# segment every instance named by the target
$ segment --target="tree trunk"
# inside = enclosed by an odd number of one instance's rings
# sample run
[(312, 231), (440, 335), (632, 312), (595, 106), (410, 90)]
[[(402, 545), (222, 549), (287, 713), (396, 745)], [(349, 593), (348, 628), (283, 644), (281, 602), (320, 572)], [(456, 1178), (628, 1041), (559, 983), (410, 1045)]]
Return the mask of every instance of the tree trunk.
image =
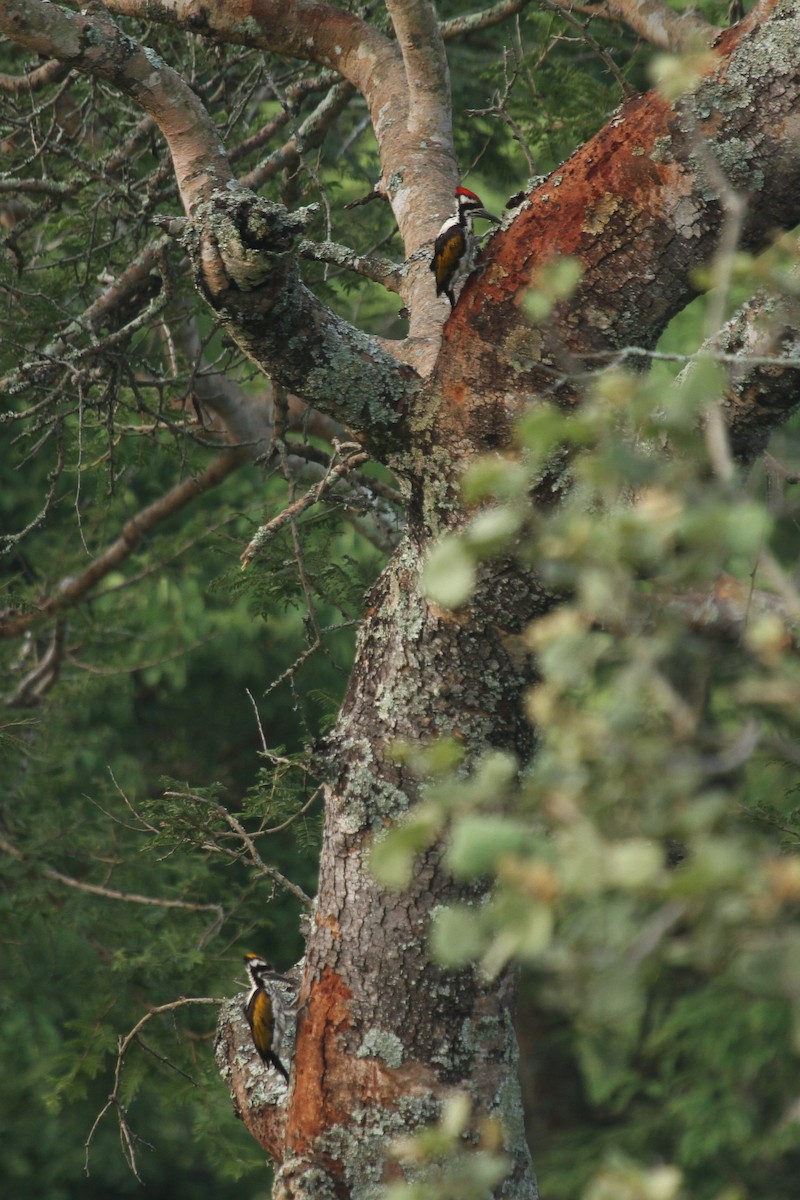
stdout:
[[(534, 735), (522, 716), (521, 695), (533, 681), (532, 661), (517, 652), (515, 635), (554, 602), (532, 577), (506, 562), (488, 570), (467, 608), (444, 612), (421, 595), (420, 574), (425, 551), (440, 533), (464, 520), (457, 497), (461, 470), (477, 454), (510, 447), (512, 422), (535, 395), (575, 404), (582, 388), (576, 377), (628, 346), (652, 346), (669, 319), (692, 295), (690, 271), (713, 255), (726, 214), (718, 193), (708, 188), (709, 165), (733, 137), (753, 170), (774, 151), (769, 122), (789, 117), (798, 88), (797, 69), (789, 63), (768, 120), (755, 98), (774, 87), (774, 45), (786, 32), (757, 27), (753, 37), (744, 23), (706, 69), (708, 77), (678, 113), (656, 92), (635, 99), (533, 194), (509, 229), (496, 235), (446, 326), (442, 349), (431, 378), (410, 388), (402, 428), (387, 424), (385, 455), (408, 485), (410, 532), (372, 592), (345, 703), (326, 750), (329, 772), (319, 890), (304, 966), (292, 1088), (284, 1121), (264, 1140), (278, 1161), (276, 1197), (366, 1197), (376, 1183), (396, 1177), (401, 1168), (386, 1155), (387, 1139), (436, 1120), (447, 1097), (461, 1089), (472, 1103), (471, 1133), (476, 1144), (483, 1118), (498, 1117), (511, 1170), (491, 1194), (518, 1198), (538, 1195), (523, 1134), (513, 1029), (514, 980), (510, 975), (486, 982), (472, 970), (449, 972), (431, 962), (425, 936), (436, 907), (458, 901), (480, 905), (483, 892), (450, 877), (438, 842), (418, 855), (411, 885), (400, 893), (386, 891), (371, 877), (367, 862), (371, 839), (401, 820), (420, 797), (421, 781), (391, 753), (399, 742), (420, 746), (446, 734), (463, 744), (465, 776), (488, 746), (528, 760)], [(567, 253), (577, 258), (585, 272), (576, 292), (556, 305), (546, 324), (537, 328), (519, 303), (548, 260)], [(779, 210), (800, 215), (788, 184), (798, 173), (797, 146), (770, 162), (774, 187), (768, 202), (750, 204), (744, 232), (750, 245), (764, 245)], [(721, 86), (715, 117), (701, 116), (709, 96)], [(258, 1137), (263, 1108), (243, 1115)], [(738, 72), (736, 96), (728, 88), (729, 76)]]
[[(345, 704), (323, 751), (328, 765), (324, 837), (318, 893), (307, 944), (290, 1096), (285, 1122), (276, 1127), (261, 1105), (240, 1105), (245, 1122), (278, 1159), (276, 1197), (366, 1197), (377, 1182), (397, 1175), (399, 1167), (386, 1157), (387, 1140), (438, 1119), (443, 1102), (456, 1091), (465, 1091), (471, 1102), (470, 1128), (477, 1145), (487, 1117), (496, 1119), (511, 1166), (498, 1196), (535, 1197), (537, 1193), (524, 1133), (513, 1024), (515, 981), (512, 971), (493, 981), (482, 980), (474, 968), (451, 972), (432, 963), (427, 941), (434, 909), (457, 900), (480, 905), (483, 890), (454, 880), (445, 866), (439, 842), (418, 854), (410, 887), (398, 892), (383, 889), (368, 869), (372, 840), (404, 817), (424, 785), (393, 751), (403, 742), (418, 747), (444, 736), (456, 739), (465, 749), (465, 775), (479, 754), (491, 746), (525, 759), (531, 751), (531, 729), (522, 716), (521, 691), (531, 680), (528, 664), (506, 649), (514, 634), (545, 608), (545, 600), (518, 571), (506, 565), (487, 575), (468, 610), (454, 613), (436, 609), (420, 592), (422, 543), (410, 533), (371, 591)], [(235, 1059), (236, 1040), (223, 1055), (229, 1063)], [(246, 1047), (248, 1034), (237, 1026)]]

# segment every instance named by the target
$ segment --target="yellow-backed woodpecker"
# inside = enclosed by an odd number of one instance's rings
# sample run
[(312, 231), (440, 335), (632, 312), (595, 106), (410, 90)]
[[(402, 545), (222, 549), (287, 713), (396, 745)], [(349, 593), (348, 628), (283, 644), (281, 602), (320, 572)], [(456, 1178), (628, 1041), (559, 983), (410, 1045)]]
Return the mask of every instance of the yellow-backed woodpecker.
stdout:
[(277, 984), (289, 982), (286, 977), (275, 971), (271, 964), (261, 956), (253, 953), (246, 953), (244, 958), (251, 986), (246, 1001), (244, 1012), (252, 1034), (254, 1044), (263, 1062), (276, 1068), (288, 1082), (289, 1075), (278, 1054), (284, 1037), (288, 1015), (291, 1008)]
[(463, 187), (457, 187), (455, 193), (457, 204), (457, 213), (444, 222), (435, 240), (433, 259), (430, 265), (435, 277), (437, 297), (446, 293), (452, 307), (456, 306), (454, 290), (473, 270), (476, 250), (476, 240), (472, 223), (475, 218), (480, 218), (499, 224), (499, 219), (485, 209), (479, 197), (473, 192)]

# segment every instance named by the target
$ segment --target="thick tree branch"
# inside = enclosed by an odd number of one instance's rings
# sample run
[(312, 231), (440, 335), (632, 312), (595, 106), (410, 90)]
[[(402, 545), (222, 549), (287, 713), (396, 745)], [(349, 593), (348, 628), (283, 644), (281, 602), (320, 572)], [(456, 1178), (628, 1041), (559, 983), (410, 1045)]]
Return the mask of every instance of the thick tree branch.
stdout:
[[(443, 79), (443, 57), (437, 53), (433, 77), (428, 73), (422, 116), (426, 127), (435, 132), (433, 139), (423, 138), (410, 125), (417, 120), (409, 101), (409, 81), (398, 45), (363, 19), (334, 7), (303, 0), (263, 0), (243, 17), (239, 9), (223, 0), (147, 0), (147, 18), (232, 43), (240, 43), (334, 68), (365, 97), (378, 145), (381, 164), (380, 191), (390, 199), (404, 245), (409, 267), (402, 281), (402, 297), (410, 316), (409, 339), (400, 353), (425, 374), (431, 369), (438, 346), (438, 332), (447, 310), (435, 297), (422, 250), (431, 245), (441, 223), (451, 213), (458, 174), (449, 131), (449, 95), (446, 88), (436, 98), (430, 87), (434, 76)], [(110, 11), (134, 17), (142, 17), (140, 0), (107, 0)], [(440, 45), (440, 34), (431, 24), (433, 11), (426, 0), (414, 0), (415, 14), (434, 30), (432, 35)], [(414, 55), (427, 57), (425, 50)]]
[(354, 13), (314, 0), (260, 0), (257, 5), (238, 6), (227, 0), (148, 0), (144, 14), (141, 0), (107, 0), (107, 8), (113, 13), (175, 26), (228, 43), (246, 45), (335, 69), (365, 96), (370, 90), (370, 76), (376, 69), (385, 70), (387, 65), (400, 63), (397, 48), (384, 34)]
[(295, 253), (310, 214), (307, 210), (290, 214), (285, 209), (242, 190), (217, 193), (197, 213), (198, 222), (185, 236), (202, 289), (243, 350), (283, 387), (342, 422), (381, 458), (404, 442), (401, 415), (419, 381), (412, 368), (399, 362), (376, 342), (328, 310), (301, 282)]
[(386, 6), (393, 24), (404, 62), (408, 93), (408, 129), (412, 134), (429, 140), (433, 146), (441, 145), (447, 153), (452, 154), (452, 129), (450, 105), (450, 82), (448, 66), (440, 29), (432, 4), (427, 0), (386, 0)]
[(604, 15), (621, 20), (632, 30), (651, 44), (674, 53), (690, 52), (710, 43), (720, 31), (693, 10), (677, 12), (662, 0), (606, 0)]
[(448, 19), (440, 23), (441, 36), (445, 41), (454, 40), (468, 34), (498, 25), (519, 13), (531, 4), (534, 0), (499, 0), (499, 2), (486, 9)]
[[(261, 0), (257, 6), (247, 6), (245, 11), (225, 0), (148, 0), (146, 14), (148, 20), (171, 25), (224, 42), (246, 45), (333, 68), (362, 94), (369, 108), (382, 159), (394, 160), (395, 155), (385, 146), (398, 136), (398, 117), (403, 119), (407, 110), (407, 89), (402, 60), (396, 44), (375, 27), (354, 14), (332, 6), (307, 0)], [(143, 15), (141, 0), (108, 0), (109, 11), (141, 19)]]
[[(73, 14), (41, 0), (1, 0), (0, 29), (30, 49), (56, 56), (75, 68), (111, 82), (141, 105), (157, 122), (169, 144), (185, 207), (196, 222), (187, 236), (199, 284), (244, 350), (281, 385), (355, 430), (362, 439), (383, 455), (396, 439), (400, 415), (415, 375), (375, 343), (329, 311), (301, 284), (294, 257), (296, 236), (304, 228), (304, 217), (263, 202), (245, 190), (230, 190), (234, 179), (213, 123), (189, 86), (154, 53), (121, 34), (100, 5), (91, 17)], [(370, 46), (392, 45), (361, 22), (346, 18), (345, 28), (362, 35), (360, 65)], [(300, 3), (297, 9), (320, 20), (334, 11)]]
[(784, 598), (775, 593), (760, 591), (744, 586), (739, 580), (723, 574), (715, 582), (713, 591), (661, 594), (654, 593), (644, 598), (646, 604), (652, 604), (654, 610), (665, 609), (678, 615), (693, 628), (709, 636), (737, 642), (742, 639), (750, 623), (759, 616), (768, 615), (779, 617), (784, 626), (784, 650), (797, 651), (797, 607), (785, 603)]
[(406, 80), (404, 112), (393, 113), (393, 118), (403, 122), (403, 134), (396, 147), (401, 153), (400, 159), (383, 159), (383, 179), (389, 170), (400, 183), (387, 189), (404, 236), (408, 267), (407, 286), (403, 295), (411, 314), (409, 337), (428, 336), (441, 325), (444, 314), (431, 286), (428, 265), (418, 253), (425, 243), (433, 240), (443, 220), (453, 209), (453, 194), (458, 181), (458, 171), (453, 142), (449, 71), (436, 13), (430, 0), (387, 0), (387, 6), (402, 53)]
[[(463, 450), (472, 440), (464, 426), (461, 396), (477, 368), (483, 381), (492, 379), (493, 402), (484, 383), (477, 390), (484, 402), (473, 414), (475, 437), (484, 444), (488, 429), (499, 445), (506, 441), (514, 407), (505, 398), (546, 394), (566, 402), (575, 396), (572, 379), (581, 373), (581, 363), (628, 345), (651, 347), (672, 317), (694, 296), (693, 270), (715, 258), (725, 224), (725, 194), (735, 193), (746, 201), (741, 243), (750, 250), (766, 247), (777, 228), (791, 228), (800, 218), (800, 6), (796, 0), (770, 0), (722, 37), (694, 92), (673, 106), (657, 91), (635, 99), (535, 191), (509, 228), (492, 239), (489, 265), (471, 277), (447, 327), (447, 344), (437, 368), (448, 400), (442, 415)], [(524, 312), (526, 292), (547, 285), (547, 263), (571, 255), (584, 273), (572, 296), (554, 304), (550, 318), (538, 324)]]
[[(703, 347), (712, 359), (720, 351), (729, 363), (729, 379), (722, 396), (723, 412), (733, 455), (745, 462), (751, 462), (763, 452), (774, 429), (784, 423), (800, 404), (800, 303), (787, 297), (779, 298), (769, 291), (761, 290)], [(687, 375), (697, 367), (690, 366), (681, 375)]]

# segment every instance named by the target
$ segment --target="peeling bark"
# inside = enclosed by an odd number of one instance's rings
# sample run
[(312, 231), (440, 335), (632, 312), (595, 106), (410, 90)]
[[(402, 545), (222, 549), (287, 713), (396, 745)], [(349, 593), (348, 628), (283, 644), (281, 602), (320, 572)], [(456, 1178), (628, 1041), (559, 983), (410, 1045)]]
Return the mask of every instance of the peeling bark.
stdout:
[[(722, 61), (699, 83), (693, 95), (672, 107), (657, 90), (629, 101), (609, 123), (531, 194), (524, 208), (505, 231), (494, 236), (446, 328), (445, 343), (436, 370), (441, 385), (442, 409), (433, 439), (458, 438), (462, 454), (508, 442), (510, 423), (532, 396), (549, 396), (563, 403), (575, 402), (575, 378), (608, 362), (625, 346), (652, 347), (672, 317), (696, 294), (692, 273), (714, 257), (725, 221), (725, 187), (746, 198), (741, 245), (754, 250), (767, 246), (776, 230), (800, 222), (800, 25), (795, 4), (775, 5), (777, 18), (762, 25), (745, 22), (725, 36), (717, 50)], [(525, 314), (524, 299), (547, 263), (565, 256), (575, 257), (585, 273), (572, 296), (557, 305), (548, 321), (538, 326)]]

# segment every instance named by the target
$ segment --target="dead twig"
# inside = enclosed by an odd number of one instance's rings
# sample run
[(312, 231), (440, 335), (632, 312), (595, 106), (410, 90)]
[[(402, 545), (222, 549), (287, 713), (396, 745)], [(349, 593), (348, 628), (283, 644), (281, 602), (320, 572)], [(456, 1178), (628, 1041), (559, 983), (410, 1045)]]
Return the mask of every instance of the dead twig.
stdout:
[(117, 1112), (123, 1153), (130, 1169), (139, 1182), (143, 1182), (138, 1170), (136, 1154), (136, 1143), (141, 1140), (134, 1133), (128, 1120), (127, 1111), (121, 1099), (122, 1074), (126, 1055), (133, 1041), (138, 1039), (139, 1032), (149, 1020), (158, 1015), (192, 1004), (211, 1004), (219, 1006), (224, 1002), (223, 998), (193, 997), (181, 997), (180, 999), (151, 1008), (124, 1037), (119, 1038), (113, 1086), (106, 1103), (96, 1117), (89, 1132), (85, 1144), (84, 1170), (86, 1175), (90, 1174), (89, 1164), (91, 1143), (102, 1120), (110, 1109), (114, 1108)]
[(288, 522), (292, 522), (304, 511), (321, 500), (325, 494), (337, 481), (368, 460), (368, 456), (357, 443), (335, 443), (338, 453), (345, 450), (354, 451), (335, 465), (333, 459), (325, 476), (302, 497), (285, 508), (282, 512), (258, 529), (241, 556), (242, 570), (247, 567), (273, 535)]

